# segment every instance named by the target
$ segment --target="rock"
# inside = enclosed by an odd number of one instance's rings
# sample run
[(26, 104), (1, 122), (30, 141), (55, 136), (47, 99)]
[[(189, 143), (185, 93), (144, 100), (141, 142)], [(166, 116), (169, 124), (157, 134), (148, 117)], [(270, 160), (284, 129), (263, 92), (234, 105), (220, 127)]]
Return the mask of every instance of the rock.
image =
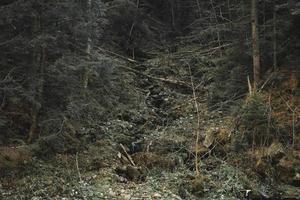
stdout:
[(91, 162), (90, 166), (90, 170), (98, 170), (105, 167), (108, 167), (108, 165), (100, 159), (96, 158), (94, 158)]
[(208, 148), (213, 144), (216, 138), (217, 132), (217, 130), (213, 128), (211, 128), (207, 130), (205, 134), (205, 141), (204, 139), (203, 145)]
[(131, 166), (123, 166), (121, 167), (117, 167), (115, 170), (118, 175), (128, 179), (128, 180), (135, 181), (144, 181), (146, 177), (146, 173), (145, 172), (142, 168)]
[(158, 193), (155, 193), (151, 196), (155, 199), (158, 199), (162, 197), (162, 195)]
[(284, 148), (282, 144), (283, 143), (278, 142), (274, 142), (268, 147), (267, 152), (266, 156), (267, 155), (270, 158), (277, 161), (277, 160), (281, 159), (284, 155), (285, 153)]
[(111, 196), (116, 196), (116, 194), (110, 187), (109, 190), (108, 194)]
[(300, 173), (296, 173), (296, 174), (293, 179), (292, 181), (292, 185), (298, 187), (300, 187)]

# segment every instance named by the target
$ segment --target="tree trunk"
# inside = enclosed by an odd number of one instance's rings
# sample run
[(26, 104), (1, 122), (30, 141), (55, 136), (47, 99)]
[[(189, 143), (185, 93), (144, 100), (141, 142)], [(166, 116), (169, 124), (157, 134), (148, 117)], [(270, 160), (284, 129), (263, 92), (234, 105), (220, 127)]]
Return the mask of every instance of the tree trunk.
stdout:
[[(92, 4), (92, 0), (87, 0), (87, 24), (88, 22), (87, 31), (87, 40), (86, 47), (85, 51), (87, 56), (87, 60), (89, 60), (91, 52), (91, 46), (92, 42), (91, 35), (90, 15)], [(88, 86), (89, 78), (90, 74), (90, 70), (88, 66), (87, 65), (84, 69), (83, 80), (83, 91), (85, 95), (86, 91), (86, 90)]]
[[(33, 141), (34, 139), (38, 137), (39, 132), (38, 123), (38, 117), (42, 102), (42, 98), (44, 83), (44, 69), (46, 61), (46, 49), (43, 45), (38, 43), (35, 44), (32, 55), (33, 71), (34, 80), (32, 84), (32, 87), (35, 94), (34, 95), (34, 101), (30, 112), (31, 120), (31, 124), (28, 135), (28, 141), (29, 143)], [(38, 13), (39, 12), (34, 12), (32, 16), (32, 33), (33, 37), (36, 37), (36, 35), (40, 34), (41, 28), (41, 24), (40, 17)]]
[(254, 83), (254, 90), (256, 90), (260, 82), (260, 59), (259, 40), (258, 24), (257, 9), (257, 0), (252, 0), (251, 13), (252, 34), (252, 47), (253, 65)]
[(276, 11), (274, 7), (273, 14), (273, 64), (274, 72), (277, 68), (277, 26)]
[(175, 4), (174, 0), (172, 0), (170, 1), (171, 7), (171, 15), (172, 21), (171, 19), (172, 23), (172, 29), (175, 30), (176, 30), (175, 14), (174, 8), (175, 10), (174, 6), (175, 8)]

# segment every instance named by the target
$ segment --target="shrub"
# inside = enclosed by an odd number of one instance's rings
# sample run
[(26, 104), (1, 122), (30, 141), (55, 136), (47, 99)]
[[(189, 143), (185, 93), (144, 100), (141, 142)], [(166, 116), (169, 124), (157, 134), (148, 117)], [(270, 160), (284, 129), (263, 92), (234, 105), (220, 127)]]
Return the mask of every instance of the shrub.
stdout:
[(246, 101), (241, 102), (234, 111), (234, 115), (238, 118), (238, 129), (239, 133), (238, 136), (241, 140), (238, 142), (245, 143), (248, 145), (266, 145), (270, 143), (275, 136), (274, 134), (274, 126), (275, 120), (271, 117), (269, 105), (266, 103), (264, 95), (260, 93), (256, 93), (252, 95), (247, 97)]

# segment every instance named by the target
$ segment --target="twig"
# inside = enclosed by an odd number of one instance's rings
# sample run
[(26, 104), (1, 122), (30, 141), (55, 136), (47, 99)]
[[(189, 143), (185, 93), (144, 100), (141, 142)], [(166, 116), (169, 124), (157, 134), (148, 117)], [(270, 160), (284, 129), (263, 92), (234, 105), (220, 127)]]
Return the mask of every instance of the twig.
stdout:
[(192, 50), (183, 52), (174, 53), (173, 55), (177, 55), (188, 54), (192, 53), (203, 54), (210, 53), (210, 52), (218, 50), (223, 48), (228, 47), (233, 45), (232, 43), (228, 43), (228, 44), (221, 45), (216, 47), (205, 49), (201, 50), (203, 49)]
[(78, 158), (78, 151), (76, 154), (76, 167), (78, 175), (80, 182), (82, 182), (82, 179), (79, 167)]
[(248, 87), (249, 91), (249, 95), (251, 96), (253, 91), (252, 88), (249, 76), (247, 76)]
[(149, 141), (151, 142), (147, 145), (146, 152), (148, 153), (150, 150), (150, 146), (152, 145), (153, 141)]
[[(134, 29), (135, 23), (135, 22), (134, 20), (130, 29), (129, 36), (129, 40), (131, 37)], [(140, 0), (137, 0), (136, 7), (138, 11), (139, 8)], [(135, 15), (135, 17), (136, 17), (136, 16)]]
[(208, 155), (210, 155), (212, 151), (216, 148), (219, 143), (217, 142), (216, 144), (203, 155), (202, 155), (200, 159), (202, 159), (206, 157), (206, 155), (210, 154)]
[(4, 82), (8, 80), (13, 72), (16, 68), (17, 67), (13, 67), (8, 73), (5, 77), (1, 82)]
[(263, 145), (264, 147), (267, 143), (269, 139), (271, 134), (269, 133), (271, 133), (270, 126), (271, 128), (272, 113), (272, 106), (271, 102), (272, 94), (269, 94), (268, 103), (268, 122), (267, 133), (267, 137), (265, 139), (264, 145)]
[(189, 68), (189, 69), (191, 84), (193, 92), (194, 101), (197, 114), (197, 126), (196, 133), (195, 150), (195, 163), (196, 175), (199, 176), (200, 172), (199, 173), (198, 154), (198, 146), (200, 134), (200, 117), (199, 106), (197, 100), (196, 92), (193, 79), (191, 68), (188, 62), (187, 64)]
[(62, 131), (65, 123), (65, 119), (66, 119), (64, 116), (59, 130), (57, 133), (58, 134), (60, 134)]
[(274, 72), (272, 73), (271, 73), (267, 79), (260, 88), (259, 91), (259, 92), (264, 89), (265, 85), (270, 81), (275, 74)]
[(105, 52), (115, 56), (122, 59), (132, 63), (137, 63), (139, 62), (133, 59), (129, 58), (128, 58), (119, 54), (116, 53), (109, 50), (108, 50), (98, 47), (97, 49), (103, 52)]
[(293, 122), (292, 127), (292, 149), (294, 149), (295, 143), (295, 115), (298, 108), (299, 107), (293, 108), (292, 107), (288, 102), (289, 101), (287, 101), (281, 96), (280, 96), (283, 101), (284, 101), (288, 108), (292, 113), (292, 122), (293, 120), (292, 124)]
[(129, 160), (133, 166), (136, 166), (132, 158), (127, 152), (125, 148), (121, 143), (120, 146), (122, 149), (125, 155)]

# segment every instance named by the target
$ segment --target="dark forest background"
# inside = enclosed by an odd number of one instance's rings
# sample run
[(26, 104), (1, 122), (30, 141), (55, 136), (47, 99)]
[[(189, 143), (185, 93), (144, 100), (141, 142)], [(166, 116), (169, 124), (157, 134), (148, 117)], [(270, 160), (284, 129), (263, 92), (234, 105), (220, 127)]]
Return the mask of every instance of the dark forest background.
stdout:
[[(20, 137), (24, 139), (37, 132), (41, 135), (46, 135), (58, 132), (64, 119), (76, 120), (89, 126), (103, 120), (108, 120), (113, 114), (114, 105), (126, 100), (128, 95), (121, 87), (122, 78), (117, 75), (118, 68), (116, 63), (105, 55), (104, 49), (141, 61), (154, 56), (158, 51), (175, 51), (185, 44), (190, 44), (200, 47), (215, 48), (215, 52), (210, 57), (208, 64), (213, 66), (210, 70), (214, 72), (216, 81), (212, 86), (210, 103), (213, 104), (241, 94), (247, 90), (246, 76), (252, 73), (251, 60), (250, 2), (230, 0), (226, 1), (188, 1), (174, 0), (136, 1), (124, 0), (106, 1), (96, 0), (89, 6), (88, 1), (74, 0), (52, 1), (12, 1), (1, 1), (0, 28), (1, 26), (0, 51), (1, 55), (0, 70), (1, 79), (0, 86), (1, 114), (0, 118), (1, 136), (1, 143), (12, 137)], [(299, 4), (295, 1), (269, 1), (259, 1), (258, 7), (259, 17), (262, 71), (262, 77), (274, 68), (287, 69), (297, 69), (299, 62)], [(276, 54), (276, 63), (273, 62)], [(276, 46), (274, 50), (274, 41)]]
[[(300, 109), (300, 3), (295, 0), (96, 0), (0, 0), (0, 200), (2, 194), (9, 199), (33, 199), (32, 191), (45, 191), (37, 195), (44, 199), (59, 199), (65, 194), (72, 199), (93, 199), (83, 195), (92, 188), (96, 190), (107, 184), (111, 187), (122, 185), (127, 192), (129, 181), (148, 184), (146, 176), (152, 177), (158, 188), (173, 186), (170, 190), (184, 199), (203, 197), (207, 199), (220, 199), (225, 195), (239, 199), (299, 199), (300, 167)], [(97, 181), (89, 177), (89, 171), (101, 177), (110, 177), (108, 183), (106, 179), (95, 187)], [(34, 177), (44, 184), (40, 185), (30, 181)], [(161, 171), (166, 171), (166, 179), (162, 180)], [(107, 170), (106, 175), (100, 174), (100, 169)], [(140, 189), (146, 192), (154, 185)], [(109, 193), (107, 188), (103, 187), (103, 194)], [(110, 192), (107, 199), (117, 194)], [(165, 191), (160, 195), (170, 195)]]

